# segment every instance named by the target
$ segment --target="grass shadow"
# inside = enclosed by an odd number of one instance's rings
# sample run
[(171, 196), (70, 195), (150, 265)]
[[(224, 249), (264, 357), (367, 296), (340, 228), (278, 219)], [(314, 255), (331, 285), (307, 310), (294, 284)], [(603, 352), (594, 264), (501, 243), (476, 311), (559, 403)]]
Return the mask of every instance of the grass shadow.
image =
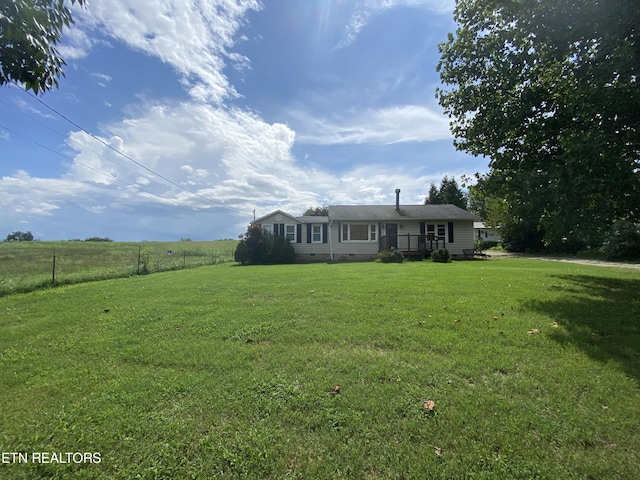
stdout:
[(564, 328), (552, 333), (551, 338), (562, 344), (571, 344), (583, 350), (591, 357), (604, 363), (613, 361), (619, 364), (628, 375), (640, 381), (640, 279), (626, 279), (581, 275), (553, 275), (554, 283), (550, 286), (550, 290), (565, 292), (560, 297), (547, 300), (532, 300), (525, 305), (533, 310), (547, 315)]

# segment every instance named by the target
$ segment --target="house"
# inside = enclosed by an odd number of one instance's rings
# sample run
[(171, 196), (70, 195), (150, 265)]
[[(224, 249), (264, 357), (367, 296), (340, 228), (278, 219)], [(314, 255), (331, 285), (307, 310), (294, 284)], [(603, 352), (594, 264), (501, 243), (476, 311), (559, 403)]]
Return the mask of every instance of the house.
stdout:
[(486, 225), (483, 221), (474, 222), (474, 236), (475, 240), (482, 241), (492, 241), (499, 242), (501, 241), (501, 237), (499, 233), (496, 229)]
[(328, 206), (328, 216), (294, 216), (279, 210), (257, 219), (253, 222), (260, 225), (263, 231), (288, 238), (294, 247), (296, 259), (302, 261), (362, 260), (375, 258), (379, 252), (392, 247), (401, 251), (407, 256), (429, 256), (434, 249), (446, 248), (454, 256), (462, 256), (465, 249), (474, 249), (474, 234), (473, 223), (481, 218), (455, 205), (400, 205), (398, 188), (395, 205), (352, 205)]

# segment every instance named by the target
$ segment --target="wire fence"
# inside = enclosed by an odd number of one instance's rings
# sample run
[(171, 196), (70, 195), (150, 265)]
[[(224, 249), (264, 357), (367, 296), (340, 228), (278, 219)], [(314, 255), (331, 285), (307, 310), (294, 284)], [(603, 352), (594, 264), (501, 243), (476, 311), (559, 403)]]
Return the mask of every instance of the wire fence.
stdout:
[(215, 242), (199, 242), (123, 244), (112, 243), (92, 244), (85, 242), (55, 242), (54, 246), (45, 242), (31, 242), (27, 245), (0, 244), (0, 296), (59, 285), (153, 273), (212, 265), (233, 261), (236, 241), (217, 241)]

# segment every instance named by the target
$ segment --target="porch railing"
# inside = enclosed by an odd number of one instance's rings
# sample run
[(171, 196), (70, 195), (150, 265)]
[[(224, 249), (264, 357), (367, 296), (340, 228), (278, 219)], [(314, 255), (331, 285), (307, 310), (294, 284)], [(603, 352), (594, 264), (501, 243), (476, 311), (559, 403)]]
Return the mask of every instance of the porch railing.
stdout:
[(385, 250), (392, 247), (403, 252), (405, 254), (426, 254), (441, 248), (445, 248), (445, 237), (432, 234), (398, 234), (396, 235), (386, 235), (380, 237), (380, 251)]

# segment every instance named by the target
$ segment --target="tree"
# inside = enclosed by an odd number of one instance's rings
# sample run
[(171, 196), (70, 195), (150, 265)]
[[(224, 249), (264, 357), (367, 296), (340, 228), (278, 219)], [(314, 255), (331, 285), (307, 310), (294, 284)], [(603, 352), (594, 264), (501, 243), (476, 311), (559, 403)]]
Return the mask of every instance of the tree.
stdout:
[(467, 198), (465, 194), (458, 185), (454, 177), (450, 178), (446, 175), (442, 180), (439, 188), (433, 183), (431, 183), (428, 196), (425, 200), (425, 205), (432, 204), (451, 204), (467, 209)]
[(443, 83), (451, 87), (437, 89), (437, 98), (450, 118), (455, 147), (473, 155), (489, 157), (490, 172), (482, 177), (487, 196), (503, 199), (507, 203), (510, 216), (518, 222), (533, 224), (548, 246), (575, 245), (599, 245), (618, 219), (638, 223), (640, 218), (640, 10), (636, 0), (458, 0), (454, 14), (458, 27), (440, 47), (441, 58), (437, 68)]
[(26, 232), (17, 231), (7, 235), (7, 236), (5, 240), (7, 242), (18, 241), (31, 241), (35, 240), (33, 235), (30, 231)]
[[(74, 23), (70, 9), (65, 5), (65, 0), (9, 0), (0, 2), (0, 85), (11, 83), (24, 84), (25, 88), (38, 94), (58, 86), (58, 79), (64, 75), (62, 67), (67, 64), (61, 57), (56, 47), (60, 40), (63, 28)], [(71, 0), (71, 4), (85, 5), (88, 0)]]
[(328, 216), (328, 207), (324, 206), (322, 207), (309, 207), (303, 214), (303, 216)]

